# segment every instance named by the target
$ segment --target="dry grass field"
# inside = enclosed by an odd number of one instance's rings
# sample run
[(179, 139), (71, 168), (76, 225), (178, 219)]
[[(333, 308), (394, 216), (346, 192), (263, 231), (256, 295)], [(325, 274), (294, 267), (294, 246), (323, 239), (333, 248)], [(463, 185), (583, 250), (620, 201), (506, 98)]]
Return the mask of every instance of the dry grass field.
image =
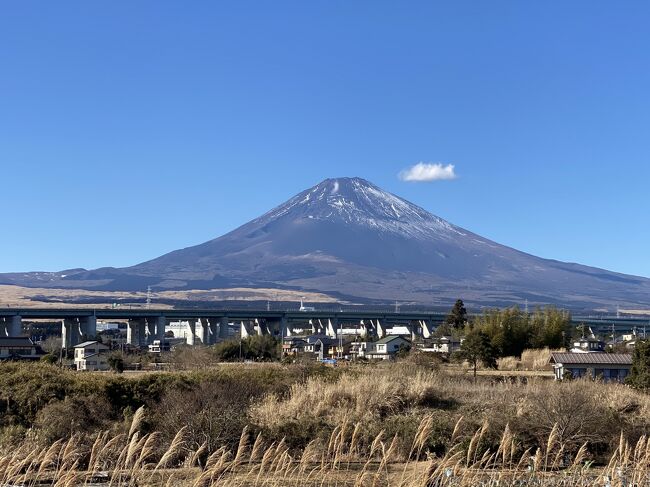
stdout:
[[(70, 289), (29, 288), (18, 286), (0, 285), (0, 307), (38, 308), (57, 307), (57, 308), (72, 307), (100, 308), (112, 306), (117, 301), (123, 306), (130, 306), (134, 307), (143, 306), (147, 296), (146, 290), (139, 292), (117, 292)], [(333, 303), (339, 301), (322, 293), (300, 292), (287, 290), (242, 288), (228, 288), (223, 289), (175, 291), (165, 291), (155, 292), (153, 296), (155, 307), (159, 309), (172, 307), (155, 301), (185, 301), (189, 303), (204, 302), (237, 301), (261, 301), (268, 300), (276, 302), (297, 302), (303, 299), (311, 303)]]
[(138, 486), (237, 487), (288, 486), (413, 487), (493, 485), (498, 486), (549, 485), (578, 486), (601, 485), (616, 486), (647, 485), (650, 480), (650, 441), (644, 435), (632, 446), (621, 436), (620, 443), (605, 466), (593, 468), (587, 460), (587, 443), (569, 455), (562, 443), (559, 423), (555, 424), (544, 445), (533, 451), (518, 452), (515, 437), (506, 425), (495, 451), (480, 446), (489, 426), (486, 422), (467, 439), (460, 436), (462, 418), (454, 427), (449, 450), (442, 457), (428, 456), (424, 449), (427, 437), (432, 433), (434, 421), (431, 415), (425, 416), (420, 423), (411, 442), (408, 460), (395, 456), (397, 437), (389, 438), (381, 432), (373, 439), (369, 451), (361, 451), (358, 444), (359, 426), (343, 423), (333, 431), (328, 441), (322, 444), (311, 443), (299, 454), (292, 453), (284, 441), (268, 442), (259, 434), (253, 439), (245, 427), (236, 449), (220, 448), (206, 456), (205, 444), (191, 450), (185, 440), (185, 428), (180, 429), (166, 448), (161, 448), (161, 434), (156, 432), (143, 433), (141, 423), (145, 410), (138, 409), (127, 433), (115, 435), (100, 434), (89, 449), (83, 446), (78, 435), (37, 450), (27, 445), (0, 454), (0, 485), (31, 485), (78, 486), (95, 485)]
[[(0, 401), (6, 433), (0, 437), (0, 486), (184, 486), (193, 487), (332, 486), (369, 487), (498, 486), (615, 486), (650, 485), (650, 397), (622, 385), (583, 381), (559, 383), (529, 377), (524, 381), (479, 377), (476, 381), (436, 368), (405, 363), (360, 366), (342, 371), (323, 368), (306, 369), (275, 364), (218, 367), (192, 372), (146, 374), (128, 378), (113, 373), (81, 374), (44, 365), (0, 364)], [(136, 400), (144, 402), (137, 410), (121, 409)], [(18, 423), (34, 418), (27, 429), (16, 430)], [(112, 407), (117, 414), (109, 418)]]

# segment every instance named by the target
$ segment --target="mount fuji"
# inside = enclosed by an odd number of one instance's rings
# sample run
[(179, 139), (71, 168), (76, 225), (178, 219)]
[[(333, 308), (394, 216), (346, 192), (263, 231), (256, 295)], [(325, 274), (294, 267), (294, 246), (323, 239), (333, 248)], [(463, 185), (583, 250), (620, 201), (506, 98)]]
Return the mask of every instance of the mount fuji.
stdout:
[(384, 303), (398, 301), (426, 305), (446, 305), (460, 297), (475, 305), (501, 306), (515, 304), (557, 304), (580, 310), (610, 308), (614, 306), (641, 307), (650, 305), (650, 279), (622, 274), (591, 267), (536, 257), (496, 243), (450, 223), (360, 178), (339, 178), (326, 180), (300, 193), (271, 211), (225, 235), (195, 246), (175, 251), (132, 267), (70, 270), (59, 273), (0, 274), (0, 284), (13, 284), (21, 286), (107, 290), (141, 290), (150, 285), (154, 290), (209, 289), (220, 287), (258, 287), (318, 291), (346, 301)]

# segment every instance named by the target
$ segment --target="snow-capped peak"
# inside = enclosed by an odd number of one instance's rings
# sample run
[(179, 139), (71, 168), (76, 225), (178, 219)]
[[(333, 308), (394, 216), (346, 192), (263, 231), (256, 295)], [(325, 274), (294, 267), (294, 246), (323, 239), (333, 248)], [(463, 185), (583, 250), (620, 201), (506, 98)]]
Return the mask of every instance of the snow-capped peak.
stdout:
[(361, 178), (328, 179), (301, 193), (258, 219), (257, 223), (265, 223), (282, 218), (338, 221), (350, 225), (359, 225), (377, 230), (399, 234), (406, 237), (417, 238), (443, 237), (454, 235), (463, 235), (461, 229), (415, 205), (384, 190)]

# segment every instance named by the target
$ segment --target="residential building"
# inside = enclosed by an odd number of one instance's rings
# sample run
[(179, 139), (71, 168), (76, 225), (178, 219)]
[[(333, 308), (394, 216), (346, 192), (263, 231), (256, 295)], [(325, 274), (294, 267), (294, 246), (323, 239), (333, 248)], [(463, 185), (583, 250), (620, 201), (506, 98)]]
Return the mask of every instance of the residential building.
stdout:
[(629, 374), (632, 363), (632, 354), (604, 353), (588, 353), (580, 352), (576, 353), (566, 352), (552, 352), (550, 362), (553, 367), (556, 380), (562, 380), (568, 375), (574, 378), (587, 377), (594, 379), (601, 379), (606, 382), (611, 381), (622, 382)]
[(374, 342), (365, 341), (359, 342), (360, 341), (355, 341), (350, 343), (350, 355), (354, 358), (367, 358), (367, 355), (372, 353), (374, 350)]
[(418, 349), (424, 352), (446, 353), (448, 354), (456, 352), (460, 350), (462, 342), (462, 339), (456, 338), (449, 336), (442, 336), (444, 337), (427, 339), (421, 343), (416, 344)]
[(38, 360), (42, 354), (39, 354), (36, 346), (30, 338), (25, 336), (18, 337), (0, 337), (0, 360)]
[(283, 355), (297, 355), (303, 353), (307, 344), (306, 340), (300, 337), (286, 337), (283, 341)]
[(410, 349), (412, 344), (410, 340), (398, 335), (389, 335), (373, 343), (373, 351), (366, 351), (365, 355), (367, 358), (374, 359), (387, 360), (395, 357), (398, 352), (403, 349)]
[(346, 359), (350, 358), (351, 354), (352, 346), (353, 342), (353, 338), (349, 337), (344, 338), (335, 340), (335, 343), (329, 345), (328, 354), (330, 358), (335, 359), (339, 359), (343, 358)]
[(109, 347), (97, 341), (87, 341), (79, 344), (74, 347), (74, 361), (77, 370), (97, 371), (98, 370), (109, 370), (107, 359)]
[(306, 343), (304, 346), (304, 352), (311, 353), (318, 353), (320, 350), (323, 344), (329, 348), (329, 345), (334, 344), (337, 340), (323, 334), (315, 334), (303, 338)]
[(164, 340), (153, 340), (153, 342), (148, 345), (148, 353), (154, 353), (161, 354), (159, 353), (170, 351), (170, 346), (168, 341)]
[(571, 350), (572, 353), (586, 353), (603, 352), (605, 349), (605, 342), (604, 342), (593, 337), (586, 338), (584, 337), (573, 343), (573, 347)]

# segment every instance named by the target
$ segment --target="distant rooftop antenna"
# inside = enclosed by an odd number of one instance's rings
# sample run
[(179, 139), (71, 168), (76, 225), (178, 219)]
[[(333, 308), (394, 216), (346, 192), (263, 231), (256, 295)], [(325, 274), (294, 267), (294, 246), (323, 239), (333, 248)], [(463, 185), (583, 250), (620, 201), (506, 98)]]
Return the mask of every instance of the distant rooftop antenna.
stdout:
[(150, 308), (152, 297), (151, 292), (151, 288), (150, 284), (147, 288), (146, 307), (148, 309)]

